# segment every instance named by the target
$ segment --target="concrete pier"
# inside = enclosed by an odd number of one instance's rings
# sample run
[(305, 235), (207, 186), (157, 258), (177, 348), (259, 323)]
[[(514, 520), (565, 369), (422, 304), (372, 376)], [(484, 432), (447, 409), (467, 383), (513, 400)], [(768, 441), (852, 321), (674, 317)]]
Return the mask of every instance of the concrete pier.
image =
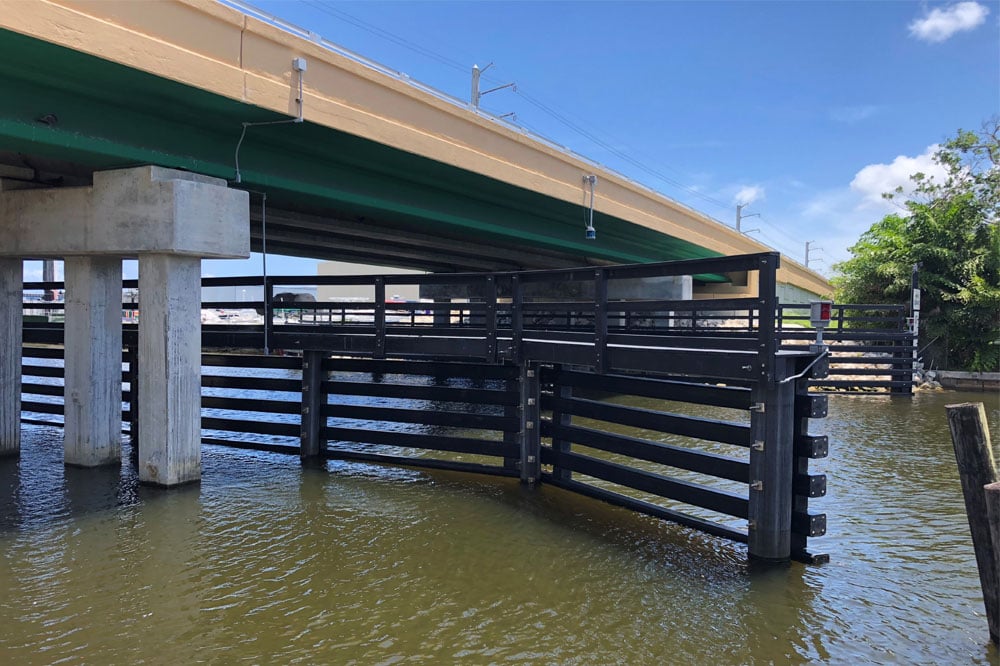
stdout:
[(66, 257), (66, 463), (90, 467), (120, 460), (121, 416), (121, 258), (138, 256), (140, 269), (140, 354), (137, 409), (139, 417), (140, 482), (169, 486), (198, 480), (200, 472), (200, 258), (241, 258), (249, 255), (249, 195), (244, 191), (230, 190), (224, 180), (151, 166), (94, 173), (92, 187), (44, 188), (0, 192), (0, 320), (4, 323), (0, 372), (0, 451), (17, 451), (19, 438), (22, 257)]
[(121, 462), (121, 367), (122, 345), (121, 309), (122, 293), (122, 263), (119, 257), (91, 256), (73, 256), (65, 259), (65, 404), (64, 459), (67, 464), (90, 467)]
[(23, 261), (18, 258), (8, 258), (0, 257), (0, 456), (15, 455), (20, 452), (21, 371), (22, 353), (22, 325)]
[(171, 486), (196, 481), (200, 478), (201, 340), (200, 305), (200, 259), (196, 257), (160, 254), (142, 255), (139, 261), (139, 356), (142, 360), (139, 373), (139, 474), (142, 481), (158, 485)]

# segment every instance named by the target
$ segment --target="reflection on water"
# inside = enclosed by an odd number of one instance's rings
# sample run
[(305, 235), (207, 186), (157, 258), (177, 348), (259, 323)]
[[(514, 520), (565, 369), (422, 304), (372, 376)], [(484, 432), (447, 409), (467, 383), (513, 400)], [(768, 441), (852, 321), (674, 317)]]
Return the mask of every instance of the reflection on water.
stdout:
[[(830, 475), (829, 496), (815, 505), (829, 514), (830, 534), (813, 545), (833, 557), (829, 565), (809, 567), (797, 564), (757, 572), (746, 564), (744, 547), (545, 487), (532, 492), (509, 480), (331, 462), (326, 470), (302, 470), (295, 458), (206, 446), (202, 484), (170, 492), (138, 488), (132, 467), (77, 471), (61, 466), (61, 431), (29, 426), (20, 460), (0, 461), (0, 659), (4, 663), (297, 663), (492, 662), (593, 664), (874, 662), (985, 663), (997, 659), (988, 638), (943, 404), (985, 398), (981, 395), (925, 394), (909, 399), (832, 396), (829, 418), (815, 425), (831, 437), (831, 457), (816, 466)], [(995, 399), (989, 413), (994, 435), (1000, 415)]]

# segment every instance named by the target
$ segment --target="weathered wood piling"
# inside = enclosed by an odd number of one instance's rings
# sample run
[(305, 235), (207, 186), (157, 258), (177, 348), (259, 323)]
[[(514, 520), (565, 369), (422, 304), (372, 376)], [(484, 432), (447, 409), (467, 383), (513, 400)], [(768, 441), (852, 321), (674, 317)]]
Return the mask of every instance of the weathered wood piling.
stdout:
[[(997, 556), (1000, 552), (994, 544), (1000, 541), (1000, 487), (989, 435), (983, 403), (965, 403), (945, 406), (958, 467), (983, 594), (991, 640), (996, 644), (1000, 644), (1000, 581), (997, 570), (1000, 563)], [(989, 504), (993, 504), (992, 513)]]

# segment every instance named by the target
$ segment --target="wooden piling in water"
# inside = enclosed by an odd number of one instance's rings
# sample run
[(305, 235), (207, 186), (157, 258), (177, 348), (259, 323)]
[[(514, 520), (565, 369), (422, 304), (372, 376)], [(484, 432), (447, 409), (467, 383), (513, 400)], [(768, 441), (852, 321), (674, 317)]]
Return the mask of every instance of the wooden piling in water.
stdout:
[(994, 547), (989, 517), (987, 497), (991, 494), (983, 490), (985, 486), (995, 484), (998, 480), (986, 420), (985, 410), (982, 403), (964, 403), (946, 406), (947, 416), (964, 496), (982, 589), (991, 639), (995, 643), (1000, 644), (1000, 582), (997, 572), (997, 551)]
[[(989, 525), (992, 546), (994, 555), (993, 572), (995, 579), (999, 583), (992, 588), (993, 602), (995, 607), (1000, 608), (1000, 557), (996, 556), (1000, 553), (1000, 482), (986, 485), (984, 489), (985, 493), (987, 517)], [(998, 644), (998, 634), (1000, 634), (1000, 618), (995, 614), (988, 618), (991, 639)]]

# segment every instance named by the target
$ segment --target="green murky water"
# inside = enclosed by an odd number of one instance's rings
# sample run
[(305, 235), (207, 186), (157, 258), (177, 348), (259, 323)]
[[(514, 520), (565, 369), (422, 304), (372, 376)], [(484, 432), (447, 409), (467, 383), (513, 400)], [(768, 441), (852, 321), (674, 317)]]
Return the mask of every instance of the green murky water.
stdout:
[(986, 623), (943, 405), (970, 400), (987, 402), (994, 439), (1000, 417), (997, 395), (943, 393), (906, 398), (833, 396), (829, 418), (814, 427), (831, 438), (831, 457), (815, 466), (829, 475), (829, 495), (814, 506), (829, 515), (829, 534), (812, 542), (813, 550), (830, 553), (831, 564), (750, 570), (743, 547), (546, 487), (530, 491), (508, 480), (330, 462), (326, 470), (302, 470), (294, 458), (206, 446), (202, 485), (168, 492), (137, 487), (133, 469), (73, 470), (61, 465), (61, 430), (28, 426), (20, 459), (0, 463), (0, 664), (306, 663), (311, 664), (464, 663), (646, 664), (839, 663), (996, 663), (998, 654), (987, 643)]

